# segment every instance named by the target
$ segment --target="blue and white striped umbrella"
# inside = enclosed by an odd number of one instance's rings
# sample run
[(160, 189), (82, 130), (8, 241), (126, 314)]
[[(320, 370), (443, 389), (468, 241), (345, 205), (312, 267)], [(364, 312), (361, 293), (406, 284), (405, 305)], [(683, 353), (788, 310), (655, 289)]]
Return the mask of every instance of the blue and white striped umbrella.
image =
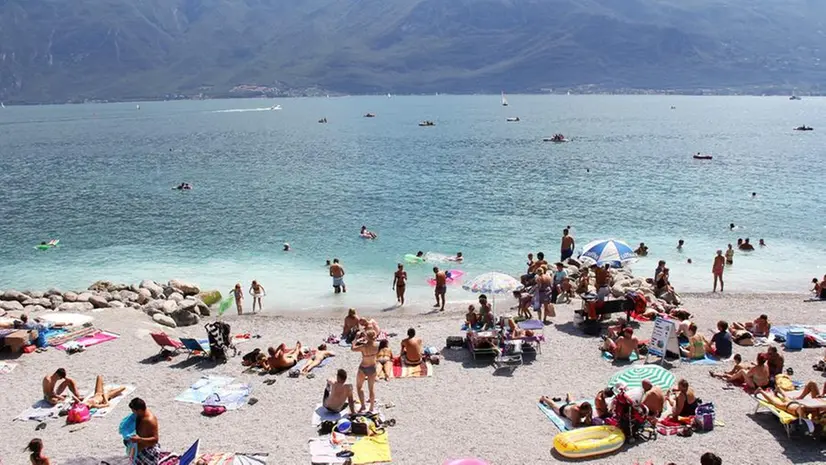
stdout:
[(600, 265), (609, 264), (615, 267), (621, 266), (636, 260), (637, 256), (633, 249), (624, 242), (612, 239), (607, 240), (599, 240), (593, 241), (585, 245), (579, 259), (587, 264), (593, 264)]

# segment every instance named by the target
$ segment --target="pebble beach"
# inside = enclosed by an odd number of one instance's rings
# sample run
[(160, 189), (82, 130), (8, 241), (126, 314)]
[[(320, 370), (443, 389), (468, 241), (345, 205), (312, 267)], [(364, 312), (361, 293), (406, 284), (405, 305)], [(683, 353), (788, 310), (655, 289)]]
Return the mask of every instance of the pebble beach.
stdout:
[[(280, 377), (270, 386), (262, 382), (270, 377), (243, 373), (239, 356), (220, 366), (182, 355), (156, 362), (158, 350), (149, 333), (164, 330), (173, 337), (206, 337), (202, 325), (174, 329), (160, 326), (137, 309), (121, 308), (89, 312), (96, 327), (120, 334), (120, 339), (88, 348), (85, 352), (72, 355), (54, 349), (3, 360), (19, 364), (12, 372), (0, 376), (0, 388), (4, 393), (0, 416), (6, 423), (0, 447), (0, 456), (6, 464), (25, 464), (29, 459), (22, 449), (33, 436), (42, 438), (53, 464), (127, 464), (117, 429), (120, 420), (130, 412), (125, 402), (104, 418), (97, 418), (80, 425), (66, 425), (62, 418), (48, 421), (45, 430), (35, 432), (36, 422), (11, 420), (39, 398), (41, 378), (62, 366), (89, 393), (98, 374), (109, 383), (133, 384), (138, 388), (132, 395), (142, 397), (159, 419), (162, 449), (181, 453), (196, 439), (201, 438), (201, 452), (269, 452), (269, 463), (290, 464), (309, 463), (308, 439), (318, 437), (310, 418), (321, 397), (325, 381), (343, 367), (353, 378), (360, 356), (343, 348), (334, 348), (337, 354), (330, 364), (317, 370), (315, 379)], [(378, 381), (376, 391), (379, 405), (395, 404), (381, 411), (398, 422), (388, 432), (394, 464), (443, 464), (447, 459), (470, 456), (482, 458), (493, 465), (569, 463), (551, 450), (553, 437), (560, 431), (536, 408), (541, 395), (592, 397), (619, 368), (601, 358), (598, 338), (584, 336), (573, 322), (573, 310), (580, 308), (578, 299), (571, 304), (558, 305), (554, 324), (544, 328), (546, 340), (538, 357), (509, 373), (495, 372), (488, 361), (473, 361), (467, 350), (444, 349), (446, 336), (463, 336), (460, 327), (467, 302), (450, 302), (444, 314), (418, 304), (371, 314), (384, 330), (402, 335), (412, 326), (428, 345), (442, 349), (442, 358), (432, 377)], [(714, 402), (721, 424), (713, 431), (688, 437), (662, 436), (655, 441), (625, 446), (616, 453), (586, 460), (593, 464), (673, 463), (680, 465), (698, 464), (701, 453), (712, 450), (727, 464), (794, 464), (824, 461), (820, 443), (799, 434), (788, 440), (776, 417), (766, 412), (754, 414), (755, 400), (741, 390), (722, 390), (723, 382), (709, 377), (709, 369), (729, 369), (728, 363), (710, 367), (675, 362), (666, 365), (677, 378), (686, 378), (704, 401)], [(805, 295), (783, 294), (684, 295), (684, 305), (703, 332), (719, 320), (748, 321), (765, 312), (775, 325), (826, 323), (826, 306), (822, 303), (804, 303)], [(339, 332), (344, 314), (337, 309), (321, 314), (294, 313), (275, 315), (266, 311), (262, 315), (224, 316), (234, 333), (250, 333), (262, 336), (239, 345), (240, 352), (298, 341), (314, 347), (330, 334)], [(202, 417), (199, 406), (175, 401), (174, 397), (205, 374), (220, 374), (251, 384), (256, 403), (214, 418)], [(784, 353), (787, 367), (794, 367), (794, 380), (824, 382), (824, 377), (811, 366), (824, 356), (821, 348)], [(750, 361), (765, 348), (735, 346), (735, 351)], [(635, 333), (641, 338), (649, 338), (653, 324), (642, 322)], [(390, 338), (390, 347), (397, 353), (401, 336)], [(200, 323), (215, 319), (205, 316)]]

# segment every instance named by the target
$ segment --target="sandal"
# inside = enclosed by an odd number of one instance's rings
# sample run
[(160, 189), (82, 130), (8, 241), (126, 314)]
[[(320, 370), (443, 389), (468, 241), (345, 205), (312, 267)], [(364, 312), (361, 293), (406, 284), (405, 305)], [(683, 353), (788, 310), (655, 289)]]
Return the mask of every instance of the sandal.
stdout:
[(269, 378), (271, 379), (264, 380), (264, 382), (263, 383), (270, 386), (274, 384), (277, 380), (276, 378)]
[(311, 379), (315, 378), (315, 374), (313, 373), (308, 373), (306, 376), (307, 379)]
[(47, 423), (45, 422), (41, 422), (36, 426), (35, 431), (39, 431), (45, 429), (47, 425)]
[(395, 419), (391, 419), (384, 422), (384, 425), (391, 427), (395, 426), (396, 425), (396, 421)]
[(251, 397), (248, 402), (248, 405), (256, 405), (254, 404), (258, 403), (258, 399), (254, 397)]

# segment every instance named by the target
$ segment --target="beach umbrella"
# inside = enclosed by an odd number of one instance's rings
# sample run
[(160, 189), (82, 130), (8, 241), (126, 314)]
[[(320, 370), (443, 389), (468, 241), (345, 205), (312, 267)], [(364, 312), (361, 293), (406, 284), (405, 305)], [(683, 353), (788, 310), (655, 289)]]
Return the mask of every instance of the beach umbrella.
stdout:
[(516, 290), (523, 288), (523, 286), (519, 280), (507, 274), (496, 272), (489, 272), (478, 276), (469, 281), (465, 282), (462, 287), (466, 290), (474, 293), (485, 294), (490, 294), (492, 298), (492, 306), (495, 310), (495, 296), (498, 294), (509, 294)]
[(590, 242), (584, 246), (583, 250), (579, 257), (585, 264), (595, 264), (599, 266), (609, 264), (614, 267), (618, 267), (636, 260), (637, 256), (633, 249), (624, 242), (612, 239), (606, 240), (598, 240)]
[(675, 382), (675, 378), (673, 374), (664, 368), (658, 365), (642, 365), (628, 368), (617, 373), (610, 378), (608, 385), (612, 387), (619, 383), (624, 383), (629, 388), (636, 388), (641, 387), (643, 380), (649, 380), (653, 385), (658, 386), (664, 390), (671, 388)]

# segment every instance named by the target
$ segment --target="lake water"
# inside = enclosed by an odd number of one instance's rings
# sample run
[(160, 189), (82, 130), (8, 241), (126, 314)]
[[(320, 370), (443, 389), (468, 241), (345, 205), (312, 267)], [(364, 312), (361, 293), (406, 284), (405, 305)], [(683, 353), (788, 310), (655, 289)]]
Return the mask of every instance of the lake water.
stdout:
[[(826, 273), (824, 182), (826, 178), (826, 99), (809, 98), (796, 102), (781, 97), (513, 96), (505, 109), (497, 96), (357, 97), (302, 99), (193, 101), (128, 104), (10, 107), (0, 112), (0, 288), (79, 288), (99, 279), (127, 282), (181, 278), (226, 291), (236, 282), (261, 281), (268, 290), (267, 307), (272, 310), (358, 305), (379, 308), (396, 303), (391, 287), (393, 270), (404, 254), (420, 250), (444, 253), (464, 252), (466, 276), (493, 270), (519, 275), (529, 251), (544, 251), (551, 258), (558, 257), (561, 229), (570, 224), (579, 244), (610, 237), (650, 245), (651, 254), (632, 267), (649, 276), (660, 257), (670, 262), (673, 283), (682, 291), (710, 291), (713, 252), (740, 237), (764, 238), (769, 247), (738, 255), (726, 275), (727, 291), (804, 291), (812, 277)], [(430, 298), (430, 265), (409, 266), (411, 299), (423, 302)], [(338, 256), (347, 270), (348, 295), (334, 296), (323, 262)], [(572, 141), (565, 144), (542, 143), (543, 136), (564, 132)], [(362, 223), (379, 234), (379, 240), (365, 241), (357, 236)], [(33, 245), (57, 237), (61, 247), (42, 253)], [(196, 186), (190, 193), (170, 189), (184, 180)], [(714, 154), (714, 161), (692, 160), (697, 151)], [(448, 300), (470, 297), (452, 286)], [(436, 127), (417, 127), (418, 120), (435, 120)], [(805, 133), (791, 130), (804, 123), (816, 129)], [(687, 242), (681, 254), (674, 247), (680, 237)], [(294, 246), (290, 253), (280, 251), (284, 241)], [(277, 103), (282, 111), (263, 110)], [(742, 229), (729, 232), (732, 221)], [(520, 123), (504, 121), (518, 115)]]

